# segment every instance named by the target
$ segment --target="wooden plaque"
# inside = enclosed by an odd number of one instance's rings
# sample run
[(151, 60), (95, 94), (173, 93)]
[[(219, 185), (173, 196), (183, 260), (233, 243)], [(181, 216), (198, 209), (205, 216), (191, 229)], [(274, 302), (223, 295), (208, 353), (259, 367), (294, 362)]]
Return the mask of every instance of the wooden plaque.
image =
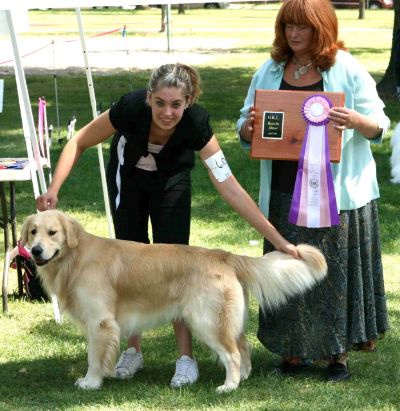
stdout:
[[(265, 90), (261, 90), (257, 89), (255, 95), (255, 115), (253, 131), (253, 135), (250, 153), (252, 158), (286, 160), (298, 160), (300, 156), (303, 141), (306, 128), (306, 122), (303, 117), (301, 111), (304, 100), (308, 97), (316, 94), (323, 95), (328, 98), (335, 107), (344, 106), (344, 93), (307, 91)], [(340, 162), (341, 150), (342, 132), (333, 128), (333, 122), (327, 124), (331, 162)]]

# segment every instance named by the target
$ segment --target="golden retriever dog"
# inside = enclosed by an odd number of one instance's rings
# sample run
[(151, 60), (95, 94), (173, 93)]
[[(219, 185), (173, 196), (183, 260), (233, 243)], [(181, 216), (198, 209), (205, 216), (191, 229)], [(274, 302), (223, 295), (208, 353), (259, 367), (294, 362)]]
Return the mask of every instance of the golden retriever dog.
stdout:
[(182, 245), (160, 244), (146, 244), (103, 238), (87, 233), (77, 221), (56, 210), (49, 210), (28, 217), (23, 226), (21, 236), (23, 243), (29, 246), (44, 286), (49, 295), (56, 295), (62, 311), (70, 314), (86, 331), (88, 344), (88, 370), (86, 376), (77, 380), (76, 385), (83, 389), (99, 389), (105, 376), (113, 376), (121, 338), (175, 319), (183, 319), (195, 336), (216, 352), (226, 370), (225, 383), (216, 389), (220, 393), (237, 389), (241, 380), (247, 379), (251, 370), (250, 346), (243, 332), (247, 309), (248, 291), (252, 292), (262, 307), (273, 309), (285, 303), (289, 297), (304, 292), (326, 276), (327, 268), (325, 260), (319, 249), (306, 245), (296, 246), (302, 259), (296, 259), (285, 253), (274, 251), (262, 257), (240, 256), (221, 250)]

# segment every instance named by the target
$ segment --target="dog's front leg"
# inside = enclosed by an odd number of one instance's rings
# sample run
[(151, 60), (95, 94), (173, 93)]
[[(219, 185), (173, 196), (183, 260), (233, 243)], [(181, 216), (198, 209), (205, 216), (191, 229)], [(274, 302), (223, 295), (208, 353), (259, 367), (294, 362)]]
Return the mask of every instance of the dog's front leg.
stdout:
[(101, 388), (103, 380), (102, 376), (98, 374), (98, 371), (93, 369), (89, 366), (87, 373), (85, 377), (79, 378), (76, 380), (75, 385), (76, 386), (81, 389), (89, 390), (93, 390)]
[(86, 376), (77, 380), (75, 385), (82, 389), (100, 389), (104, 376), (113, 376), (116, 359), (118, 354), (120, 339), (120, 330), (115, 320), (111, 319), (96, 321), (88, 326), (88, 370)]

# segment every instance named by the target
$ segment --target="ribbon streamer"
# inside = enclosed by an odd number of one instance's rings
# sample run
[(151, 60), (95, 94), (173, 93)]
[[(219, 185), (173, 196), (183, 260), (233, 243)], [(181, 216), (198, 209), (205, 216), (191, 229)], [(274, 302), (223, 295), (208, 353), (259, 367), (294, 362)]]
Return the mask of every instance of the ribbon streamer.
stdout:
[(303, 102), (302, 113), (307, 125), (301, 152), (289, 216), (289, 222), (296, 225), (312, 228), (329, 227), (340, 224), (337, 208), (330, 161), (328, 134), (326, 125), (329, 121), (328, 114), (332, 104), (324, 95), (312, 95)]

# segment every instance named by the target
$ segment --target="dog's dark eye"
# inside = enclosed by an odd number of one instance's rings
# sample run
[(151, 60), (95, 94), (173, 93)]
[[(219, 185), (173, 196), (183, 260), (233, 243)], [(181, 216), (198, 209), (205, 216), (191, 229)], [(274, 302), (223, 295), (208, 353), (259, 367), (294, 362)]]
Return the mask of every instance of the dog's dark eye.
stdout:
[(51, 236), (52, 236), (56, 234), (56, 231), (51, 230), (47, 233)]
[(34, 235), (38, 232), (37, 231), (36, 229), (32, 229), (31, 232), (32, 235)]

